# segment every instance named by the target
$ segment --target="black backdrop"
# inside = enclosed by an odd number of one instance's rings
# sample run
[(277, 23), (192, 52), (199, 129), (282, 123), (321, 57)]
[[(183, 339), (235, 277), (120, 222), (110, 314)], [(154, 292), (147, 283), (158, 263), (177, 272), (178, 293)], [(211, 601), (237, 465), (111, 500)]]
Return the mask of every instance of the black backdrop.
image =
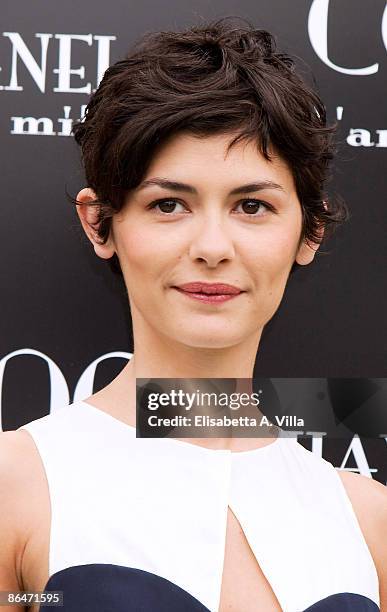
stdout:
[[(76, 398), (80, 399), (108, 383), (119, 372), (132, 349), (131, 330), (124, 288), (83, 237), (74, 210), (65, 197), (66, 188), (74, 196), (84, 184), (78, 149), (68, 132), (72, 120), (80, 116), (105, 67), (124, 56), (129, 44), (145, 31), (180, 28), (224, 15), (238, 15), (275, 34), (282, 49), (300, 57), (299, 65), (309, 80), (314, 77), (331, 121), (338, 118), (340, 150), (329, 189), (345, 198), (352, 217), (321, 250), (328, 253), (317, 257), (312, 265), (298, 270), (290, 280), (281, 307), (264, 331), (255, 367), (256, 376), (316, 378), (314, 397), (317, 402), (321, 378), (386, 378), (387, 346), (386, 310), (387, 212), (384, 187), (387, 135), (385, 106), (387, 59), (387, 12), (384, 0), (297, 0), (291, 3), (284, 0), (170, 0), (158, 1), (94, 0), (58, 2), (3, 0), (0, 42), (1, 159), (1, 273), (2, 277), (0, 374), (3, 430), (12, 429)], [(375, 439), (326, 440), (312, 448), (337, 465), (350, 468), (386, 483), (386, 433)], [(311, 435), (304, 435), (300, 440), (312, 449)], [(312, 403), (309, 386), (304, 400)]]

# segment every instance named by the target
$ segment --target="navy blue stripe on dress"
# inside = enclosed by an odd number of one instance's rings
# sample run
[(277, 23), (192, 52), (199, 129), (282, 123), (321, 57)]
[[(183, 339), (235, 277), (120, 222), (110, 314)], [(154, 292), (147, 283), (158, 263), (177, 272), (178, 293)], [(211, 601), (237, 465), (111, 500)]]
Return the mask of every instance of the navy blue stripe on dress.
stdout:
[[(62, 612), (211, 612), (202, 603), (185, 590), (168, 580), (155, 574), (140, 569), (110, 564), (89, 564), (69, 567), (54, 573), (49, 579), (45, 587), (45, 591), (63, 591), (63, 604), (60, 608)], [(329, 596), (315, 603), (302, 612), (380, 612), (378, 605), (366, 596), (353, 593), (337, 593)], [(53, 612), (53, 607), (42, 604), (40, 608), (41, 612)]]
[[(155, 574), (136, 568), (125, 567), (112, 564), (87, 564), (89, 565), (73, 566), (57, 572), (51, 576), (46, 585), (45, 591), (63, 591), (63, 604), (60, 608), (60, 612), (184, 612), (209, 612), (208, 608), (186, 591), (170, 581)], [(53, 606), (42, 605), (39, 611), (53, 612)]]
[(380, 609), (374, 601), (363, 595), (352, 593), (338, 593), (327, 597), (307, 608), (304, 612), (380, 612)]

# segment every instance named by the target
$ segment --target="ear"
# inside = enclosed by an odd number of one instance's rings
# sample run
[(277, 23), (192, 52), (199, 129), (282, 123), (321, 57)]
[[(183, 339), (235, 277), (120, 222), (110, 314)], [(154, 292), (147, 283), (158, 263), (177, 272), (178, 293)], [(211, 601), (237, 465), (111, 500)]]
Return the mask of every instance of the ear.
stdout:
[(104, 259), (109, 259), (115, 254), (115, 245), (110, 234), (105, 244), (100, 244), (100, 239), (97, 232), (98, 228), (98, 224), (99, 206), (87, 204), (89, 202), (95, 201), (97, 197), (94, 191), (90, 188), (84, 188), (77, 194), (77, 201), (82, 202), (82, 204), (77, 204), (76, 206), (78, 215), (83, 228), (87, 236), (93, 245), (96, 255)]
[[(298, 250), (296, 257), (296, 262), (300, 265), (306, 265), (310, 264), (313, 260), (317, 251), (320, 247), (320, 243), (313, 242), (309, 243), (304, 240), (301, 244)], [(324, 226), (321, 226), (318, 231), (319, 240), (322, 240), (324, 233)], [(323, 203), (325, 209), (328, 210), (327, 202), (325, 200)]]

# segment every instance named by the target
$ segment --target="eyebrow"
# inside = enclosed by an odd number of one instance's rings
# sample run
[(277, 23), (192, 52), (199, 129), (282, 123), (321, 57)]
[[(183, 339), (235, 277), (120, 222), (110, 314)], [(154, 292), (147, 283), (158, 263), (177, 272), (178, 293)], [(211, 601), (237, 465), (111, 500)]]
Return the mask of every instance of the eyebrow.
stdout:
[[(136, 190), (144, 189), (149, 186), (156, 186), (173, 191), (181, 191), (193, 194), (198, 194), (197, 190), (192, 186), (184, 183), (161, 178), (154, 178), (143, 181)], [(285, 189), (279, 184), (269, 180), (260, 180), (260, 181), (239, 186), (231, 191), (230, 191), (229, 195), (245, 194), (247, 193), (259, 191), (266, 189), (273, 189), (285, 192)]]

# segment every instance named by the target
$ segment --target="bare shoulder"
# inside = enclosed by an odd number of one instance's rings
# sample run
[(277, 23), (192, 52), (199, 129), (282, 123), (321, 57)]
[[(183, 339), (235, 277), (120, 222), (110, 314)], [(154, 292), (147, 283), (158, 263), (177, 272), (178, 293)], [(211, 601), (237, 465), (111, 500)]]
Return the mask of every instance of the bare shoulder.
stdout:
[[(0, 432), (0, 467), (1, 473), (0, 478), (15, 477), (23, 474), (23, 467), (26, 468), (30, 465), (31, 458), (35, 453), (35, 445), (31, 436), (26, 430), (22, 430)], [(7, 466), (7, 470), (3, 469)]]
[(356, 513), (364, 514), (374, 521), (380, 521), (380, 524), (387, 528), (387, 487), (374, 479), (349, 471), (344, 471), (336, 468), (339, 475), (355, 509)]
[(374, 561), (377, 570), (380, 586), (381, 611), (387, 612), (387, 548), (386, 544), (387, 540), (387, 487), (374, 479), (348, 471), (337, 470), (352, 504), (360, 526)]
[[(0, 432), (0, 501), (1, 499), (0, 507), (3, 515), (5, 505), (9, 506), (14, 505), (16, 509), (19, 504), (24, 500), (24, 496), (29, 494), (36, 478), (39, 474), (39, 460), (38, 453), (32, 438), (27, 431), (23, 430), (17, 431)], [(16, 517), (14, 515), (9, 518), (16, 521)]]
[(21, 564), (24, 548), (30, 534), (31, 518), (34, 506), (34, 489), (41, 476), (36, 449), (31, 437), (25, 430), (0, 432), (0, 540), (3, 544), (0, 548), (0, 590), (22, 590)]
[(30, 488), (34, 483), (35, 479), (41, 475), (40, 462), (39, 454), (32, 437), (26, 430), (19, 430), (15, 431), (0, 432), (0, 486), (2, 486), (2, 493), (9, 492), (8, 498), (11, 493), (16, 493), (17, 491), (21, 494), (25, 487)]
[(28, 507), (33, 507), (33, 497), (31, 497), (36, 487), (40, 485), (44, 476), (44, 471), (39, 454), (32, 436), (25, 430), (19, 430), (15, 431), (0, 432), (0, 469), (1, 505), (3, 508), (5, 503), (17, 505), (28, 499)]

